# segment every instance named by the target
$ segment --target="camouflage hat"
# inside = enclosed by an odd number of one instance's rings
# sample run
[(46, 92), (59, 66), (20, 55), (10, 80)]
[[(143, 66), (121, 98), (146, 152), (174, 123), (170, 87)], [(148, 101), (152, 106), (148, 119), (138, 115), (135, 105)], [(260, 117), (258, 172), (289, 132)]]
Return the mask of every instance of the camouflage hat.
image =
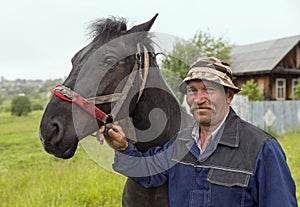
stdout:
[(200, 58), (195, 62), (191, 65), (190, 69), (187, 75), (182, 82), (179, 87), (180, 91), (185, 94), (186, 92), (186, 87), (188, 82), (192, 80), (206, 80), (214, 82), (222, 85), (226, 87), (231, 88), (235, 91), (235, 93), (239, 92), (241, 90), (239, 87), (235, 86), (233, 82), (232, 81), (232, 72), (231, 68), (229, 64), (214, 57), (206, 57), (204, 58)]

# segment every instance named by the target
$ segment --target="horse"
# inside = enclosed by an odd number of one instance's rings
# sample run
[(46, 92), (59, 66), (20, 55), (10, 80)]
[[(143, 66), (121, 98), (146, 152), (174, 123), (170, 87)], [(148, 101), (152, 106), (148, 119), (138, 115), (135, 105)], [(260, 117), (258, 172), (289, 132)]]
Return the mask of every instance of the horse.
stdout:
[[(191, 118), (180, 105), (174, 94), (162, 76), (157, 62), (154, 47), (153, 35), (149, 32), (158, 14), (150, 20), (127, 29), (127, 21), (123, 18), (110, 17), (100, 19), (91, 25), (93, 38), (90, 43), (75, 54), (72, 59), (72, 70), (62, 85), (58, 86), (69, 90), (62, 95), (71, 94), (79, 94), (84, 101), (83, 105), (92, 103), (95, 110), (99, 109), (104, 114), (111, 116), (99, 119), (86, 111), (80, 104), (75, 104), (70, 101), (66, 101), (56, 95), (52, 96), (45, 110), (40, 123), (39, 136), (45, 151), (59, 158), (68, 159), (74, 155), (80, 140), (92, 134), (106, 123), (130, 118), (130, 124), (134, 127), (135, 137), (132, 141), (141, 152), (145, 152), (150, 148), (157, 145), (161, 146), (183, 128), (192, 124)], [(132, 207), (149, 206), (168, 206), (168, 185), (146, 189), (128, 178), (123, 189), (122, 205)]]

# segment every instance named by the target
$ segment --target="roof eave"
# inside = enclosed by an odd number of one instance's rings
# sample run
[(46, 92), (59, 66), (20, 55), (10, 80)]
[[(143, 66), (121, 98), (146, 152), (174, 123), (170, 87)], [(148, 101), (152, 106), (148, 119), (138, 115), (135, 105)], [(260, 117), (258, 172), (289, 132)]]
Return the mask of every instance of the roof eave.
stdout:
[(270, 72), (270, 70), (265, 70), (263, 71), (250, 71), (237, 73), (233, 73), (234, 76), (241, 76), (256, 75), (260, 75), (269, 74)]
[(271, 72), (274, 74), (283, 74), (296, 75), (300, 75), (300, 69), (286, 68), (276, 68)]

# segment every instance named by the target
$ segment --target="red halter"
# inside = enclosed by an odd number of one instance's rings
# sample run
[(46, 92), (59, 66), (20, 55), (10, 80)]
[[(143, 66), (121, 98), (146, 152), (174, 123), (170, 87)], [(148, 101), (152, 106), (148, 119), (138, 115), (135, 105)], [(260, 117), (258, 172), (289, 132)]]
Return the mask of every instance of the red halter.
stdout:
[(113, 121), (112, 116), (108, 114), (107, 114), (98, 108), (90, 101), (89, 101), (81, 96), (77, 93), (73, 91), (65, 86), (61, 84), (60, 84), (56, 86), (53, 91), (53, 94), (62, 99), (69, 102), (77, 104), (80, 107), (85, 111), (91, 115), (98, 120), (106, 124), (107, 123), (112, 123)]

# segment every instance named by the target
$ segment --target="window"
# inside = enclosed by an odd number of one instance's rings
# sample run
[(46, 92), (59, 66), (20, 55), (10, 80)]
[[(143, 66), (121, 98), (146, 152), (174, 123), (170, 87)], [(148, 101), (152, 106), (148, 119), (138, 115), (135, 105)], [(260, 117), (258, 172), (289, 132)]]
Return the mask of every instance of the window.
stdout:
[(285, 100), (286, 96), (286, 80), (284, 79), (276, 79), (276, 99), (279, 100)]
[(298, 83), (298, 79), (292, 79), (292, 98), (294, 96), (296, 88), (296, 86)]

